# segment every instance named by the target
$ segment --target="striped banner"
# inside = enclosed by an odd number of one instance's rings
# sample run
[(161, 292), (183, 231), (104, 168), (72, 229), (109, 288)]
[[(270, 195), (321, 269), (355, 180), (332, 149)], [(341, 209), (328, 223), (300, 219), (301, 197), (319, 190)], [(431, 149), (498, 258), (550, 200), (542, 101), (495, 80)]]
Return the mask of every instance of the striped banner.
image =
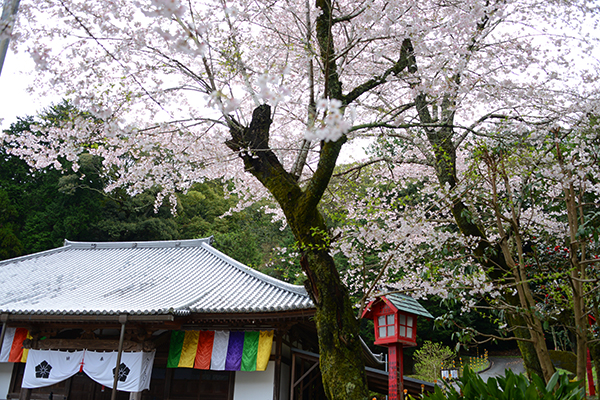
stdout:
[(172, 331), (167, 368), (187, 368), (234, 371), (265, 371), (267, 366), (271, 352), (273, 337), (273, 331)]
[(26, 362), (29, 349), (23, 349), (23, 342), (27, 339), (31, 339), (32, 337), (26, 328), (6, 328), (6, 331), (0, 355), (0, 362)]

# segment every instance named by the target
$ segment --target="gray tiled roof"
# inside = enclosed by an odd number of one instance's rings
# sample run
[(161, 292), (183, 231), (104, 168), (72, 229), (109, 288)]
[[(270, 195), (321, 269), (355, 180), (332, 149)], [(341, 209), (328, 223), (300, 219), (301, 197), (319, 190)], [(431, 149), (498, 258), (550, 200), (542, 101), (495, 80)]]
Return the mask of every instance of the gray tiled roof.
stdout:
[(387, 299), (391, 301), (398, 310), (414, 314), (433, 319), (434, 317), (416, 300), (409, 296), (397, 293), (390, 293), (385, 295), (384, 295)]
[(64, 247), (0, 262), (0, 311), (15, 314), (156, 314), (197, 312), (202, 313), (242, 313), (292, 310), (315, 308), (303, 287), (285, 283), (243, 265), (210, 246), (210, 239), (174, 241), (93, 243), (65, 241)]

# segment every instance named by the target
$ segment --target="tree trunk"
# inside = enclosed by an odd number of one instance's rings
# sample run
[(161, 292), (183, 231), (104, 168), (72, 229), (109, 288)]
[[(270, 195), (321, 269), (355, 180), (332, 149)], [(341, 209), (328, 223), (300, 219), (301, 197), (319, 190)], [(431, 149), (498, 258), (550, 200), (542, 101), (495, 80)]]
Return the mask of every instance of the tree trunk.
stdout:
[(315, 321), (319, 338), (320, 364), (324, 389), (329, 399), (366, 399), (368, 394), (365, 390), (367, 386), (362, 358), (357, 355), (362, 353), (359, 337), (359, 328), (348, 293), (341, 282), (332, 257), (323, 249), (322, 251), (311, 251), (302, 256), (303, 269), (313, 274), (313, 279), (309, 279), (309, 284), (313, 285), (311, 292), (317, 304), (317, 311), (315, 315)]
[(359, 327), (348, 292), (341, 281), (333, 259), (329, 253), (329, 241), (325, 220), (318, 209), (318, 205), (329, 182), (338, 156), (345, 139), (322, 144), (320, 161), (316, 171), (306, 188), (301, 188), (292, 174), (288, 173), (268, 145), (271, 120), (271, 108), (267, 105), (261, 105), (254, 110), (251, 122), (249, 127), (242, 127), (234, 121), (230, 122), (230, 131), (232, 138), (226, 144), (242, 158), (247, 171), (251, 173), (269, 190), (281, 207), (297, 240), (301, 255), (301, 266), (307, 277), (306, 287), (316, 306), (315, 320), (319, 342), (321, 374), (326, 394), (330, 400), (363, 400), (367, 398), (368, 392), (363, 360), (361, 356), (362, 350), (359, 338)]
[[(577, 195), (572, 178), (573, 174), (572, 171), (565, 167), (565, 162), (558, 143), (556, 147), (557, 154), (557, 158), (562, 169), (569, 181), (568, 185), (563, 184), (564, 200), (568, 219), (570, 246), (569, 244), (570, 256), (569, 258), (571, 270), (570, 278), (576, 340), (576, 352), (577, 360), (576, 371), (577, 377), (583, 387), (585, 384), (587, 360), (587, 342), (588, 322), (586, 316), (583, 281), (585, 280), (585, 269), (579, 259), (585, 260), (586, 254), (585, 240), (578, 238), (577, 233), (580, 227), (584, 222), (583, 217), (579, 215), (582, 212), (577, 203)], [(558, 130), (554, 131), (556, 137), (558, 134)]]
[[(504, 238), (501, 242), (500, 245), (504, 259), (513, 275), (521, 309), (523, 318), (526, 322), (529, 329), (530, 339), (536, 354), (540, 367), (544, 380), (548, 382), (555, 372), (555, 370), (548, 351), (544, 335), (542, 324), (536, 313), (536, 306), (523, 267), (524, 264), (522, 246), (519, 233), (514, 232), (517, 244), (518, 261), (518, 265), (513, 258), (509, 247), (506, 232), (499, 226), (500, 235)], [(496, 194), (495, 187), (492, 191)], [(515, 225), (514, 230), (517, 230)]]
[[(458, 227), (464, 235), (474, 237), (479, 239), (477, 246), (473, 250), (473, 254), (478, 262), (485, 266), (491, 278), (496, 279), (503, 277), (505, 271), (511, 271), (507, 261), (498, 246), (493, 252), (486, 252), (491, 246), (486, 236), (484, 227), (477, 224), (469, 215), (468, 208), (456, 193), (452, 202), (451, 212)], [(443, 122), (444, 128), (426, 128), (427, 138), (434, 152), (436, 173), (439, 182), (442, 187), (448, 186), (452, 191), (457, 185), (458, 179), (456, 173), (456, 149), (452, 140), (454, 135), (453, 126), (454, 112), (445, 112)], [(526, 319), (521, 315), (514, 314), (507, 316), (507, 321), (511, 326), (528, 327), (515, 329), (513, 333), (517, 339), (519, 348), (523, 357), (525, 367), (528, 374), (534, 373), (548, 380), (547, 374), (554, 369), (551, 363), (544, 341), (544, 349), (537, 348), (536, 343), (541, 344), (540, 340), (536, 339), (534, 332), (537, 328), (528, 324)], [(435, 121), (429, 112), (426, 96), (422, 94), (416, 97), (416, 105), (421, 123), (430, 124), (441, 121)], [(507, 303), (516, 307), (525, 307), (518, 297), (506, 292), (502, 296)], [(446, 106), (452, 108), (451, 102), (446, 101)], [(544, 356), (544, 361), (540, 360), (540, 355)]]

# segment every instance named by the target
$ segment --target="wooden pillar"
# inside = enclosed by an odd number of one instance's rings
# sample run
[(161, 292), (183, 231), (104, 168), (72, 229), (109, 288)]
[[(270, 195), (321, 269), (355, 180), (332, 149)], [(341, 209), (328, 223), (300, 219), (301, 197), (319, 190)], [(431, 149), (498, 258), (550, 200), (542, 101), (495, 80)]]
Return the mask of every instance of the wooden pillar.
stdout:
[(127, 320), (127, 314), (123, 314), (119, 316), (119, 321), (121, 324), (121, 329), (117, 357), (115, 370), (113, 383), (113, 387), (111, 395), (111, 400), (116, 400), (119, 374), (121, 358), (123, 350), (124, 337), (125, 333), (125, 329)]
[(295, 374), (296, 366), (295, 368), (296, 362), (296, 355), (292, 350), (291, 363), (292, 363), (291, 368), (290, 390), (290, 400), (294, 400), (295, 386)]
[(275, 330), (275, 343), (276, 347), (275, 362), (274, 380), (273, 391), (273, 400), (279, 400), (280, 398), (281, 371), (282, 351), (282, 332), (279, 330)]
[(22, 388), (19, 394), (19, 400), (30, 400), (32, 391), (32, 389), (30, 389)]
[[(173, 375), (175, 368), (167, 368), (166, 371), (165, 382), (164, 395), (163, 399), (169, 399), (170, 397), (170, 390), (172, 385), (173, 379)], [(230, 381), (234, 381), (233, 377)], [(233, 393), (233, 391), (230, 392)]]
[(4, 340), (6, 332), (7, 325), (8, 321), (8, 314), (2, 314), (0, 317), (0, 321), (2, 322), (2, 326), (0, 336), (0, 353), (1, 353)]
[(388, 400), (404, 400), (403, 375), (403, 348), (401, 343), (393, 343), (388, 346), (388, 366), (389, 364), (388, 373), (389, 380), (388, 387)]

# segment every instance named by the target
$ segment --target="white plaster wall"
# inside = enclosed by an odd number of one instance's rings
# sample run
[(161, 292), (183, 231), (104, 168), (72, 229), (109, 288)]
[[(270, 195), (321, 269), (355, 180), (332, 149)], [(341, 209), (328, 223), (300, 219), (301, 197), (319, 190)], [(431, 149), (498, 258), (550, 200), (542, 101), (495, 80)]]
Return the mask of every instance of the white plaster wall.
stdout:
[(273, 395), (274, 377), (275, 365), (275, 361), (269, 361), (266, 371), (253, 371), (251, 372), (239, 371), (235, 373), (234, 400), (273, 400)]
[(13, 368), (13, 363), (0, 363), (0, 399), (7, 400), (7, 396), (11, 379)]
[(282, 362), (281, 367), (281, 371), (280, 394), (280, 400), (289, 400), (290, 396), (290, 366)]

